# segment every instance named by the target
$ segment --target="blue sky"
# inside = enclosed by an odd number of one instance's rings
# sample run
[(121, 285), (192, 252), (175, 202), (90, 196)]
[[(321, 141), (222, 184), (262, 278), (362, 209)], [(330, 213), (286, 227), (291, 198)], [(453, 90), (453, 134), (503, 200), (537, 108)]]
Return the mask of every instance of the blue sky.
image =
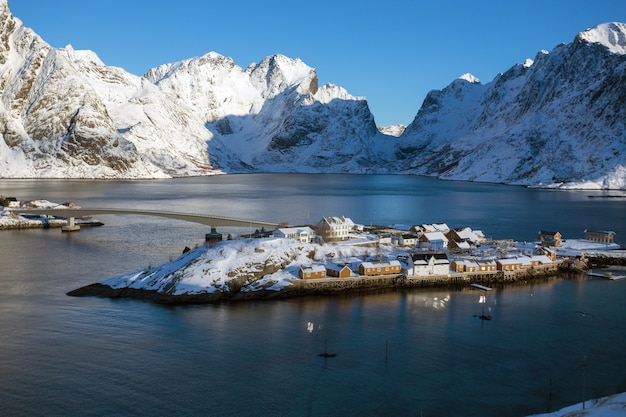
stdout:
[(105, 64), (121, 67), (140, 76), (152, 67), (202, 55), (212, 51), (231, 57), (241, 68), (275, 53), (301, 59), (308, 65), (317, 69), (320, 84), (331, 83), (344, 87), (353, 95), (365, 96), (378, 125), (410, 124), (429, 90), (443, 88), (464, 73), (471, 73), (486, 83), (515, 64), (535, 56), (542, 49), (550, 51), (558, 44), (571, 42), (578, 32), (608, 21), (626, 22), (626, 3), (622, 0), (587, 0), (467, 1), (455, 0), (445, 1), (398, 0), (349, 2), (322, 0), (305, 3), (284, 0), (234, 1), (178, 0), (174, 1), (122, 0), (93, 1), (79, 0), (8, 0), (11, 12), (55, 48), (70, 44), (76, 49), (94, 50)]

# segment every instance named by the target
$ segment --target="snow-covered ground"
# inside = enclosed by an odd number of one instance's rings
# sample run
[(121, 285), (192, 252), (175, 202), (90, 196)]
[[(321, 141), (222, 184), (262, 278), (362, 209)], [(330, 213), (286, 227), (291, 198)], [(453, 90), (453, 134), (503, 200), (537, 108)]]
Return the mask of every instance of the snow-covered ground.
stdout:
[(582, 403), (566, 407), (558, 411), (544, 414), (534, 415), (532, 417), (621, 417), (626, 416), (626, 393), (618, 393), (610, 396), (589, 400), (584, 403), (584, 409)]
[(146, 290), (174, 296), (181, 295), (224, 293), (230, 292), (234, 285), (241, 286), (239, 291), (244, 293), (263, 290), (272, 291), (279, 291), (290, 285), (292, 280), (299, 279), (298, 273), (300, 266), (331, 261), (339, 262), (357, 257), (363, 258), (377, 255), (390, 256), (393, 247), (377, 249), (355, 245), (323, 245), (301, 242), (287, 238), (253, 238), (219, 242), (211, 247), (202, 246), (188, 252), (174, 261), (149, 269), (111, 278), (100, 283), (115, 289), (125, 288)]

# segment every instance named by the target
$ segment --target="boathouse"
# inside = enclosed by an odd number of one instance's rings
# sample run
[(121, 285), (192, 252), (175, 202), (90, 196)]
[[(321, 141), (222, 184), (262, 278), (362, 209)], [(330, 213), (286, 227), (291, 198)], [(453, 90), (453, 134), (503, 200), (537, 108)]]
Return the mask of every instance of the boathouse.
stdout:
[(479, 266), (477, 262), (472, 260), (466, 259), (457, 259), (452, 261), (450, 265), (450, 269), (455, 272), (474, 272), (478, 271)]
[(377, 275), (393, 274), (397, 274), (401, 272), (401, 263), (397, 260), (389, 260), (385, 261), (379, 261), (363, 262), (359, 264), (359, 274), (368, 276)]
[(585, 239), (590, 241), (599, 243), (610, 244), (614, 243), (615, 232), (611, 231), (603, 231), (585, 230)]
[(310, 265), (304, 265), (300, 267), (299, 272), (299, 276), (301, 279), (305, 279), (326, 278), (326, 269), (324, 265), (318, 264), (314, 264)]
[(513, 271), (517, 270), (522, 269), (523, 263), (521, 259), (517, 258), (505, 258), (496, 260), (496, 266), (497, 270), (508, 271)]
[(344, 264), (328, 263), (326, 266), (326, 273), (328, 276), (340, 278), (348, 278), (352, 276), (352, 271), (349, 266)]

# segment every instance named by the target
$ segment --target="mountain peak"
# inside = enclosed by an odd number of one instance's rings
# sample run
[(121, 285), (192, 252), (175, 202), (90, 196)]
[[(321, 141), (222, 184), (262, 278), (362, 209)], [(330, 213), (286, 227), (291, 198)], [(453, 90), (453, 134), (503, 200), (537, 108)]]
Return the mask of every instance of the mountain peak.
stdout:
[(605, 46), (611, 53), (626, 55), (626, 24), (618, 22), (607, 22), (587, 30), (578, 34), (576, 38), (588, 43), (598, 43)]
[(480, 84), (480, 80), (472, 74), (470, 73), (465, 73), (459, 77), (459, 79), (464, 80), (470, 83), (475, 84)]

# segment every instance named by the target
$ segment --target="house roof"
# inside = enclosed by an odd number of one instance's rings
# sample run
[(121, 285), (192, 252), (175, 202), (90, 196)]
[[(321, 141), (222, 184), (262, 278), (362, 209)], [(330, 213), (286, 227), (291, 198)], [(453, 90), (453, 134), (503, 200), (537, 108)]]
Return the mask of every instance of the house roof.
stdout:
[(434, 264), (449, 264), (450, 261), (445, 253), (419, 253), (417, 254), (412, 254), (411, 257), (414, 264), (420, 263), (428, 263), (432, 257), (434, 259)]
[(471, 249), (469, 242), (465, 241), (454, 241), (454, 242), (459, 249)]
[(308, 273), (315, 272), (324, 272), (326, 271), (326, 267), (324, 265), (320, 264), (313, 264), (311, 265), (303, 265), (300, 267), (302, 271), (306, 273), (307, 271)]
[(401, 266), (400, 262), (397, 260), (390, 260), (386, 261), (378, 261), (362, 262), (361, 265), (365, 268), (376, 268), (388, 266)]
[(329, 217), (324, 217), (321, 221), (321, 223), (325, 223), (329, 225), (330, 226), (338, 226), (340, 225), (353, 226), (355, 225), (353, 221), (349, 218), (344, 216), (327, 216)]
[(555, 236), (556, 234), (560, 234), (559, 232), (549, 231), (541, 230), (537, 233), (540, 235)]
[(307, 233), (312, 235), (314, 233), (313, 229), (307, 226), (304, 226), (300, 227), (280, 228), (276, 230), (278, 231), (285, 235), (294, 234), (298, 234)]
[(500, 259), (496, 260), (496, 262), (502, 265), (510, 265), (523, 264), (522, 260), (518, 258), (503, 258), (505, 259)]
[(425, 239), (430, 242), (437, 241), (449, 242), (448, 241), (448, 240), (444, 233), (439, 231), (435, 231), (433, 232), (429, 232), (422, 235), (423, 239)]
[(346, 268), (349, 270), (350, 270), (349, 266), (344, 264), (328, 263), (326, 265), (326, 269), (339, 272)]
[(467, 227), (460, 229), (455, 229), (456, 234), (462, 239), (468, 241), (474, 242), (478, 242), (480, 239), (472, 230), (471, 228)]
[(586, 233), (593, 234), (610, 235), (614, 235), (617, 234), (613, 231), (604, 231), (588, 230), (583, 231)]
[(475, 261), (467, 259), (462, 259), (464, 260), (460, 260), (454, 261), (458, 264), (461, 264), (465, 266), (466, 267), (474, 267), (476, 268), (480, 265)]

